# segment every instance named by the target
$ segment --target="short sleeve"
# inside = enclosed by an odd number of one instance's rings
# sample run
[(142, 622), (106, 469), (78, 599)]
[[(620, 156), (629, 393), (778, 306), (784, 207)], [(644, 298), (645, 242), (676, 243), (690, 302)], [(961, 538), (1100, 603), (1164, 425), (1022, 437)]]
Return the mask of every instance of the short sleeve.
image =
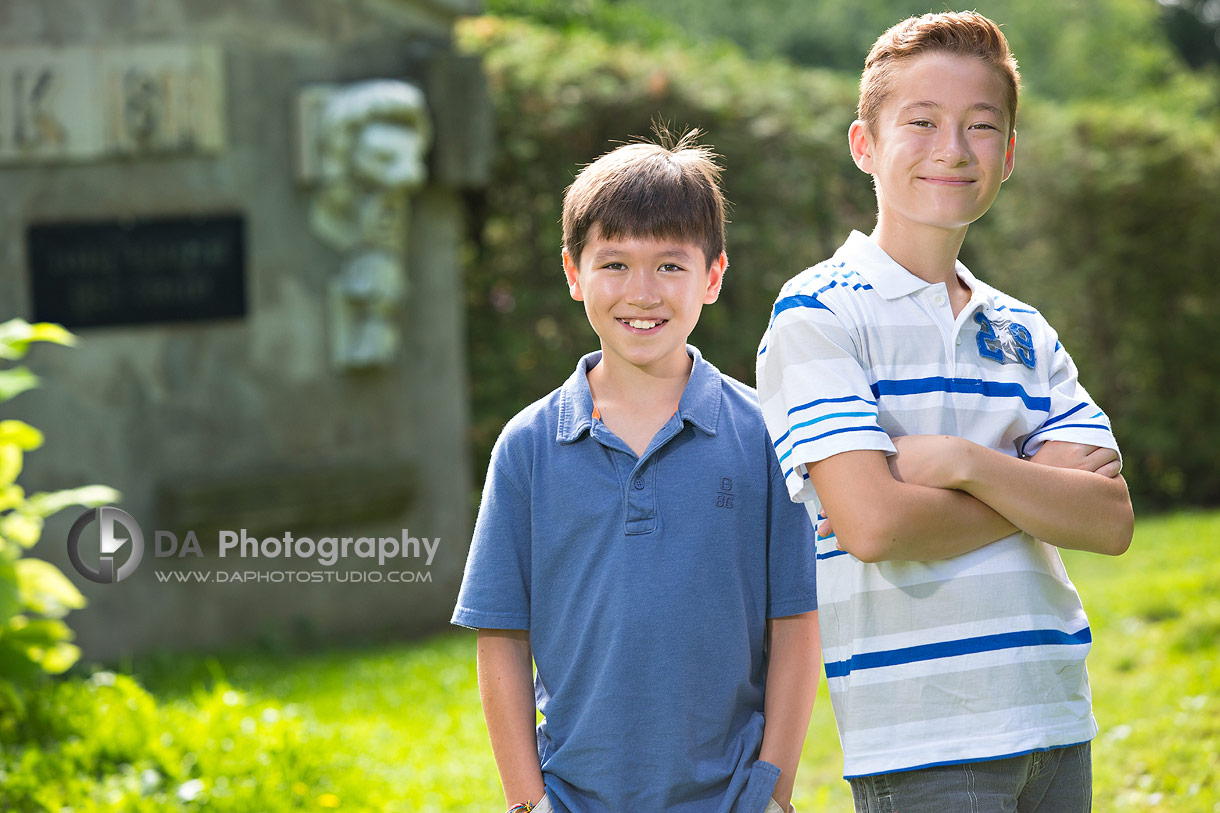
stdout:
[(768, 430), (774, 439), (774, 449), (791, 499), (801, 503), (815, 497), (805, 466), (848, 450), (879, 450), (889, 454), (896, 450), (878, 421), (878, 407), (850, 334), (826, 304), (813, 295), (793, 294), (781, 297), (774, 306), (771, 323), (763, 339), (757, 359), (757, 390)]
[(1053, 335), (1054, 347), (1050, 376), (1050, 406), (1047, 419), (1035, 430), (1020, 440), (1018, 446), (1021, 456), (1032, 456), (1047, 441), (1063, 441), (1090, 445), (1119, 451), (1108, 416), (1099, 408), (1079, 382), (1077, 368), (1067, 351)]
[(451, 623), (477, 629), (506, 629), (529, 630), (530, 624), (531, 528), (529, 502), (516, 483), (528, 483), (528, 466), (522, 463), (519, 445), (506, 429), (493, 450), (462, 582)]
[(812, 611), (818, 609), (816, 582), (816, 544), (814, 527), (804, 507), (791, 500), (775, 455), (769, 453), (768, 524), (768, 571), (767, 618), (778, 618)]

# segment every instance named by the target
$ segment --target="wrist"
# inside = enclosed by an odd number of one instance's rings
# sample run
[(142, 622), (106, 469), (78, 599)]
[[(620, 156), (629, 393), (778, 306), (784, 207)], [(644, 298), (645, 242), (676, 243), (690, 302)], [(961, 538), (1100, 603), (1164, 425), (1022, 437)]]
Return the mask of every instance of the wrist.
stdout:
[(979, 470), (982, 462), (980, 452), (984, 451), (981, 446), (963, 438), (950, 437), (950, 450), (944, 469), (945, 480), (942, 487), (973, 494), (972, 488), (979, 482)]

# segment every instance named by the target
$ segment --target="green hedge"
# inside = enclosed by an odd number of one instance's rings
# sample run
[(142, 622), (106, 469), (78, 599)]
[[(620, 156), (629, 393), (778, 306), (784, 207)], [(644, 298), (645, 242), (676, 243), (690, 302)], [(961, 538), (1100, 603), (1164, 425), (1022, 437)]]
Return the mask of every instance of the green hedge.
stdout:
[[(855, 77), (749, 60), (730, 47), (644, 46), (612, 42), (585, 31), (556, 32), (514, 20), (485, 17), (467, 21), (458, 32), (462, 45), (484, 58), (497, 112), (499, 141), (493, 181), (478, 210), (467, 281), (476, 467), (481, 470), (500, 427), (518, 410), (563, 382), (580, 354), (597, 347), (580, 305), (570, 300), (561, 274), (559, 218), (562, 192), (579, 168), (615, 144), (649, 132), (652, 119), (703, 128), (726, 164), (725, 187), (733, 206), (728, 234), (730, 269), (720, 302), (706, 310), (692, 339), (724, 372), (752, 384), (755, 352), (775, 294), (787, 278), (831, 253), (853, 227), (870, 231), (875, 214), (871, 183), (851, 164), (845, 133), (855, 111)], [(1099, 108), (1072, 110), (1028, 100), (1022, 112), (1018, 168), (993, 211), (972, 229), (963, 258), (981, 276), (1044, 310), (1082, 367), (1084, 383), (1115, 420), (1133, 492), (1146, 504), (1220, 503), (1220, 473), (1212, 463), (1220, 432), (1208, 417), (1220, 414), (1220, 387), (1213, 382), (1220, 366), (1217, 294), (1206, 282), (1220, 255), (1220, 154), (1216, 132), (1153, 119), (1137, 110)]]

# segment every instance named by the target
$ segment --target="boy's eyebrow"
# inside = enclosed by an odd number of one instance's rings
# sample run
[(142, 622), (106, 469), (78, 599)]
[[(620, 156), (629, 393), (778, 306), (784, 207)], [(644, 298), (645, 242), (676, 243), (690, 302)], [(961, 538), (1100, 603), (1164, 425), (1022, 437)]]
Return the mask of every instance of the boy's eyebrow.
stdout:
[[(694, 248), (676, 244), (662, 248), (657, 252), (663, 257), (682, 260), (689, 263), (698, 256)], [(595, 261), (599, 261), (628, 253), (629, 249), (623, 246), (615, 244), (601, 245), (593, 252), (592, 256)]]
[[(899, 111), (900, 114), (908, 112), (912, 112), (921, 109), (931, 109), (938, 110), (942, 107), (939, 103), (928, 100), (912, 102), (902, 107)], [(994, 115), (1002, 119), (1006, 113), (999, 107), (993, 104), (986, 102), (977, 102), (969, 106), (968, 111), (983, 111)]]

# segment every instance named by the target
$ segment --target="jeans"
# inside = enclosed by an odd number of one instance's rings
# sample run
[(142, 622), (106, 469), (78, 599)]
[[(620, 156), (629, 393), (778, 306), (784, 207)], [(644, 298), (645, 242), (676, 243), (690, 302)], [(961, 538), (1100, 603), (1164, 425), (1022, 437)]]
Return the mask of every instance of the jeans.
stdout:
[(850, 779), (856, 813), (1003, 813), (1087, 813), (1091, 810), (1092, 788), (1091, 750), (1089, 742), (1004, 759), (943, 766)]

